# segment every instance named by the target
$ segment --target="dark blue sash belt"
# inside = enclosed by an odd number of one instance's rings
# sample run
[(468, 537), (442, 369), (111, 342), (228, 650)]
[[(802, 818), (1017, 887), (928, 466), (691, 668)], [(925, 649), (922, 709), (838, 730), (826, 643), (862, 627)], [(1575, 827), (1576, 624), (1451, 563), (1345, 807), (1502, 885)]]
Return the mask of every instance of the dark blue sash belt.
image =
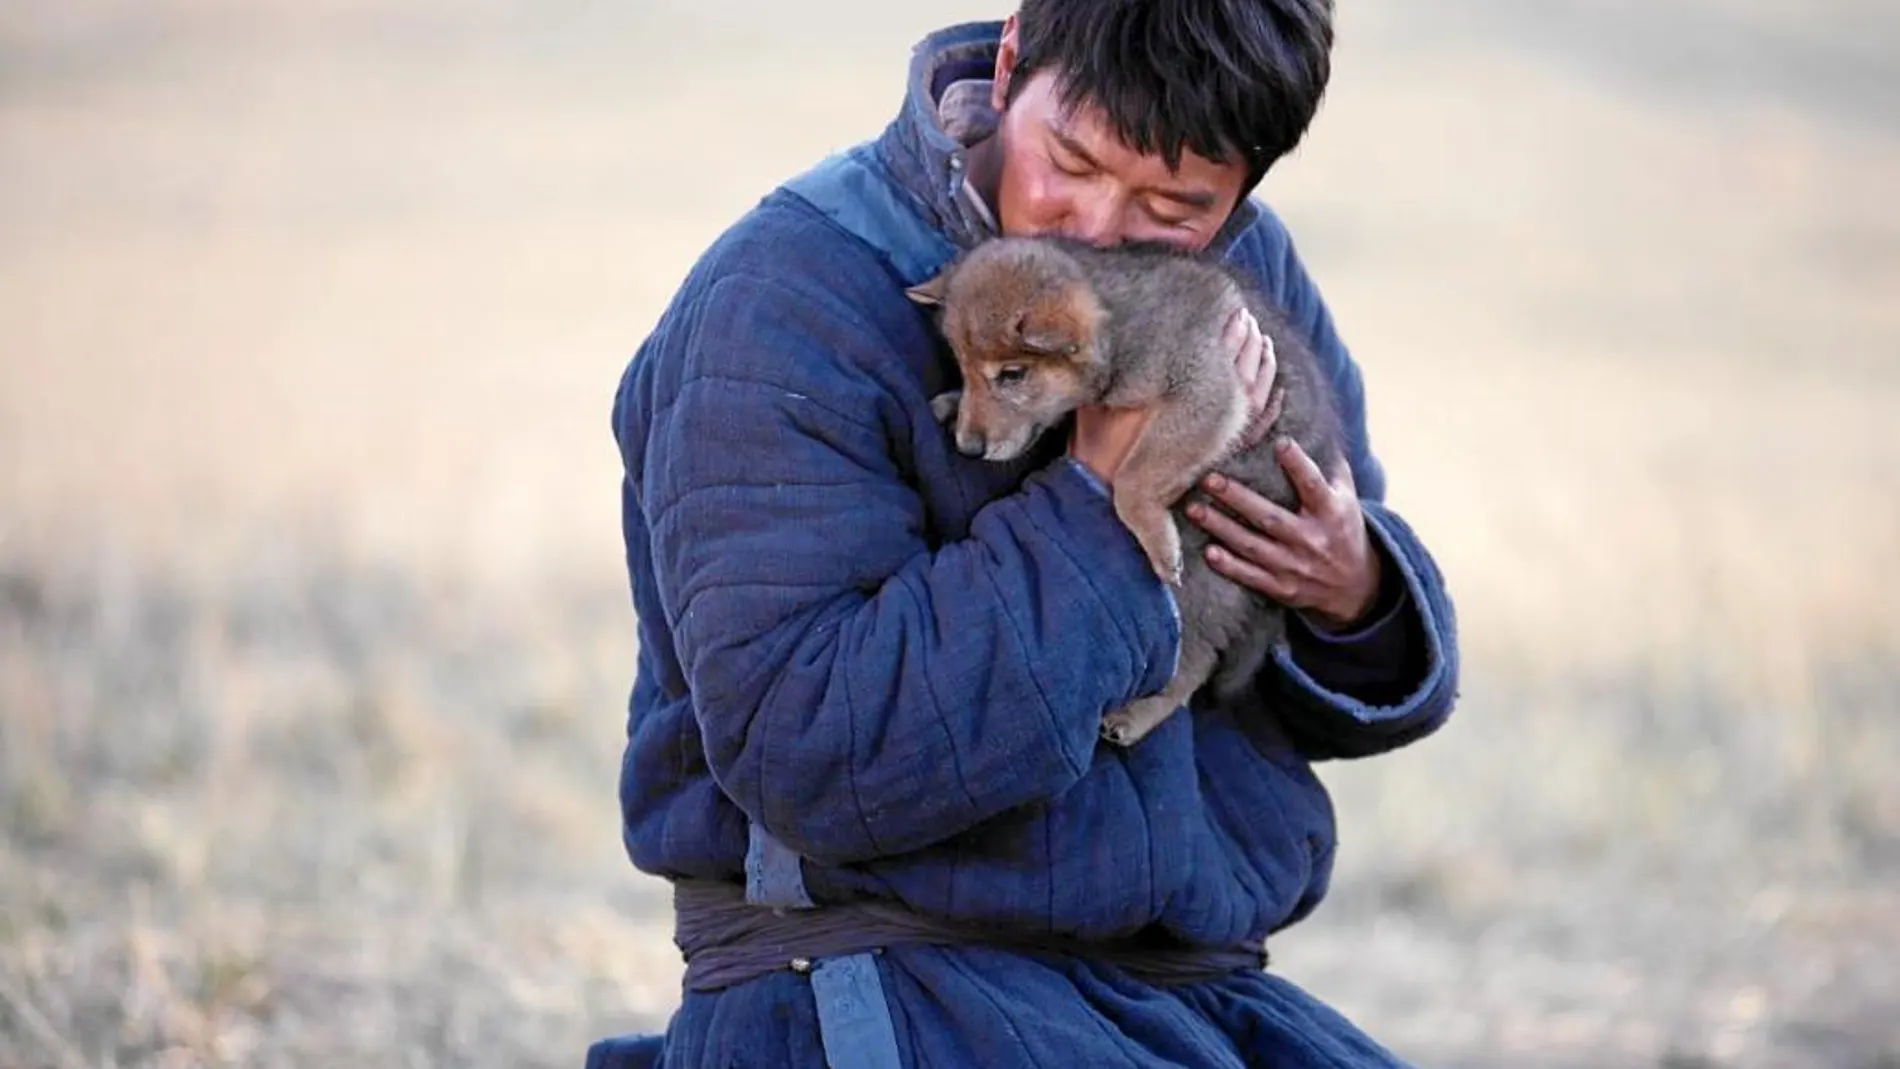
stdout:
[(675, 881), (676, 940), (686, 960), (684, 985), (692, 991), (714, 991), (782, 969), (804, 972), (822, 960), (906, 945), (981, 946), (1026, 954), (1071, 958), (1116, 967), (1145, 982), (1163, 986), (1203, 982), (1238, 972), (1264, 970), (1269, 960), (1264, 946), (1192, 947), (1155, 932), (1117, 941), (1098, 942), (1010, 932), (1001, 928), (929, 918), (892, 903), (860, 902), (783, 910), (748, 903), (743, 885), (716, 881)]

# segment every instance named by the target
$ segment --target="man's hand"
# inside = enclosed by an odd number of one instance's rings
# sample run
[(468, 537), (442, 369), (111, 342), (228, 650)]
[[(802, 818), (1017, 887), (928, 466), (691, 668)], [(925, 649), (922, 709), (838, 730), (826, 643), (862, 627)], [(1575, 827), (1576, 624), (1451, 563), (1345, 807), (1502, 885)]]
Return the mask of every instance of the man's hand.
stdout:
[[(1111, 486), (1117, 472), (1146, 428), (1152, 414), (1148, 409), (1096, 406), (1078, 410), (1069, 451), (1070, 455)], [(1272, 421), (1261, 417), (1269, 411), (1269, 400), (1277, 369), (1272, 343), (1263, 336), (1253, 315), (1243, 306), (1230, 315), (1222, 339), (1233, 351), (1236, 371), (1253, 417), (1248, 433), (1257, 438)]]
[(1372, 546), (1349, 467), (1341, 460), (1329, 483), (1312, 459), (1294, 442), (1284, 438), (1275, 443), (1276, 456), (1300, 495), (1300, 512), (1291, 512), (1216, 472), (1203, 481), (1204, 488), (1226, 511), (1197, 503), (1188, 509), (1189, 518), (1207, 530), (1220, 544), (1207, 548), (1207, 560), (1216, 571), (1289, 607), (1303, 610), (1316, 623), (1336, 632), (1351, 627), (1373, 608), (1383, 579), (1380, 559)]

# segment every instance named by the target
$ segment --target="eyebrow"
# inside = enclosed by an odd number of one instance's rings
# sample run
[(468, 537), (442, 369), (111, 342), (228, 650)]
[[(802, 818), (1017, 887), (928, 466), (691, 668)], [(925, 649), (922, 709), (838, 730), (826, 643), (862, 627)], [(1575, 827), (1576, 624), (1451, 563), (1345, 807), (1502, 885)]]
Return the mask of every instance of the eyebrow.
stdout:
[[(1156, 188), (1150, 191), (1157, 196), (1196, 209), (1205, 209), (1216, 205), (1217, 197), (1213, 192), (1204, 190), (1174, 190), (1163, 188)], [(1068, 152), (1077, 157), (1087, 166), (1098, 169), (1103, 166), (1064, 127), (1052, 122), (1047, 126), (1051, 136)]]

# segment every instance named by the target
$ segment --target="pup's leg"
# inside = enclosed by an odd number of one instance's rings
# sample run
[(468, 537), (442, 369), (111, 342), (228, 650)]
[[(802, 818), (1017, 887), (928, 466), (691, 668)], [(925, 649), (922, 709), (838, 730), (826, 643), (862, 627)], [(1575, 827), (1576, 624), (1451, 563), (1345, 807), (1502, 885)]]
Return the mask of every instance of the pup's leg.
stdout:
[(1175, 403), (1162, 405), (1114, 477), (1113, 492), (1116, 512), (1144, 548), (1156, 572), (1167, 583), (1180, 586), (1183, 548), (1171, 507), (1193, 487), (1203, 472), (1216, 461), (1233, 436), (1233, 427), (1222, 424), (1238, 424), (1245, 414), (1238, 404), (1225, 420), (1212, 421), (1189, 405)]
[(1180, 661), (1173, 679), (1162, 693), (1137, 700), (1104, 717), (1101, 729), (1102, 737), (1114, 745), (1126, 747), (1136, 744), (1170, 715), (1187, 703), (1194, 693), (1207, 679), (1215, 667), (1219, 652), (1209, 643), (1196, 637), (1184, 636)]
[(1144, 549), (1157, 575), (1170, 585), (1178, 587), (1181, 581), (1182, 555), (1180, 533), (1170, 509), (1153, 499), (1151, 492), (1136, 486), (1126, 486), (1118, 479), (1114, 488), (1114, 502), (1118, 515)]

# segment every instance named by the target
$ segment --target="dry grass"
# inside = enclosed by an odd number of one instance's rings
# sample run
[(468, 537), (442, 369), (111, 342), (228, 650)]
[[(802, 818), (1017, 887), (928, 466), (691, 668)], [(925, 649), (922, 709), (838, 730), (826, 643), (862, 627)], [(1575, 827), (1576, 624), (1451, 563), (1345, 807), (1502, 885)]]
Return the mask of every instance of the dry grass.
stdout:
[[(829, 26), (761, 5), (414, 4), (32, 3), (0, 10), (0, 1065), (572, 1065), (591, 1036), (662, 1021), (678, 975), (659, 888), (623, 863), (613, 795), (633, 639), (621, 577), (608, 399), (620, 367), (697, 249), (773, 180), (884, 123), (920, 15), (835, 1)], [(1280, 966), (1428, 1065), (1894, 1066), (1900, 968), (1871, 950), (1900, 936), (1899, 872), (1900, 530), (1900, 224), (1890, 207), (1900, 162), (1893, 16), (1843, 0), (1798, 23), (1769, 4), (1554, 5), (1546, 21), (1485, 0), (1348, 6), (1337, 87), (1310, 145), (1271, 182), (1366, 369), (1395, 502), (1423, 528), (1455, 585), (1467, 653), (1464, 711), (1447, 734), (1401, 756), (1332, 768), (1346, 839), (1334, 903), (1276, 949)]]

